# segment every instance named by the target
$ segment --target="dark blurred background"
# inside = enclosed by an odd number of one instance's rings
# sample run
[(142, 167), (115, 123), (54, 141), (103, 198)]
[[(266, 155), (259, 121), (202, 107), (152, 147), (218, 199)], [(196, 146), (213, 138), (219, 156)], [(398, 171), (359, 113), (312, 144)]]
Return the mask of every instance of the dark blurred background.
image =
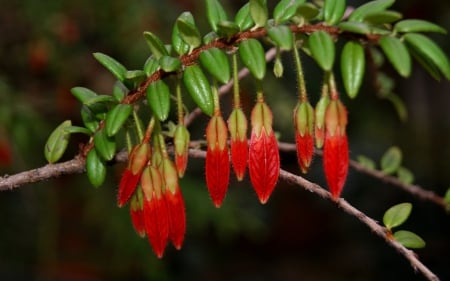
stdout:
[[(222, 208), (215, 210), (206, 191), (203, 174), (203, 159), (190, 161), (186, 177), (181, 182), (187, 210), (187, 233), (183, 250), (177, 251), (169, 246), (163, 260), (156, 259), (147, 241), (138, 237), (132, 228), (127, 208), (120, 209), (115, 206), (115, 195), (123, 164), (109, 168), (107, 182), (99, 189), (92, 188), (85, 175), (66, 176), (0, 193), (0, 280), (316, 280), (425, 280), (420, 274), (415, 273), (407, 261), (357, 220), (341, 211), (334, 204), (280, 180), (271, 199), (263, 206), (259, 204), (248, 181), (237, 183), (233, 180)], [(43, 150), (46, 139), (54, 127), (64, 120), (71, 119), (75, 125), (80, 125), (79, 104), (70, 94), (70, 87), (84, 86), (101, 93), (111, 93), (114, 78), (93, 59), (92, 52), (101, 52), (111, 55), (130, 69), (140, 69), (150, 53), (142, 36), (143, 31), (152, 31), (168, 43), (175, 18), (186, 9), (193, 13), (202, 32), (208, 31), (203, 1), (156, 0), (42, 1), (31, 0), (11, 1), (1, 0), (0, 13), (0, 175), (10, 174), (45, 165)], [(396, 81), (395, 93), (403, 99), (409, 114), (407, 121), (401, 122), (392, 103), (378, 97), (369, 78), (357, 99), (351, 100), (342, 95), (349, 112), (349, 134), (352, 159), (361, 154), (377, 159), (393, 144), (403, 150), (404, 166), (414, 172), (416, 183), (443, 195), (450, 185), (450, 85), (448, 81), (436, 82), (416, 64), (410, 79), (401, 79), (387, 63), (383, 70)], [(343, 197), (372, 218), (381, 221), (384, 211), (394, 204), (411, 201), (414, 205), (412, 215), (402, 228), (418, 233), (427, 243), (426, 248), (417, 250), (420, 259), (443, 280), (450, 280), (450, 220), (443, 209), (429, 202), (422, 201), (396, 188), (351, 170)], [(286, 70), (281, 83), (269, 73), (264, 87), (275, 117), (274, 126), (280, 132), (282, 141), (293, 141), (291, 113), (296, 100), (295, 77), (289, 55), (283, 56)], [(450, 29), (450, 3), (446, 1), (414, 1), (397, 1), (394, 7), (408, 18), (428, 19)], [(318, 99), (322, 74), (310, 60), (304, 56), (307, 85), (313, 104)], [(321, 158), (317, 158), (307, 178), (324, 186)], [(253, 82), (247, 78), (242, 81), (243, 93), (247, 94), (245, 111), (249, 113), (253, 97)], [(282, 153), (282, 167), (298, 174), (295, 156), (289, 153)], [(64, 160), (70, 159), (78, 152), (78, 143), (86, 140), (81, 136), (74, 136)], [(448, 55), (450, 43), (448, 35), (432, 35)], [(206, 118), (202, 117), (193, 124), (195, 138), (202, 137)], [(230, 14), (245, 2), (235, 0), (224, 3)], [(353, 6), (364, 1), (347, 1)]]

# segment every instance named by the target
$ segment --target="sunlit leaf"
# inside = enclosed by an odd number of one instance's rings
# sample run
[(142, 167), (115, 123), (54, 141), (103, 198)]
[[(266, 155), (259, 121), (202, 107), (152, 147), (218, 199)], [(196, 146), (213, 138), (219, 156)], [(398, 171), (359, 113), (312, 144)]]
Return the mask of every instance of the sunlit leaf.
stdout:
[(144, 31), (144, 37), (154, 57), (157, 59), (162, 58), (160, 57), (165, 56), (169, 55), (161, 39), (151, 32), (146, 31), (145, 33)]
[(263, 27), (265, 26), (268, 19), (268, 10), (266, 0), (250, 0), (249, 3), (250, 14), (253, 20), (257, 27)]
[(250, 3), (247, 3), (239, 9), (235, 17), (234, 22), (239, 26), (241, 31), (244, 31), (249, 29), (254, 25), (254, 21), (250, 15)]

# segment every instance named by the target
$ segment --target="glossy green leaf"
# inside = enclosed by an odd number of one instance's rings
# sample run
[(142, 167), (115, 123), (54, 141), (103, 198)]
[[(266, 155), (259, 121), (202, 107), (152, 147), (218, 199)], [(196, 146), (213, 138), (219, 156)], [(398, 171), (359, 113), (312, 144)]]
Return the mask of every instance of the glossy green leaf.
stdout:
[(239, 46), (239, 51), (240, 57), (243, 63), (249, 70), (256, 79), (262, 80), (266, 73), (266, 68), (265, 53), (263, 48), (261, 44), (258, 40), (254, 39), (249, 39), (241, 42)]
[(150, 84), (146, 92), (147, 100), (150, 107), (152, 111), (157, 117), (161, 121), (166, 120), (170, 111), (170, 92), (169, 88), (166, 83), (162, 80), (158, 80)]
[(173, 28), (171, 40), (172, 40), (172, 44), (174, 51), (180, 55), (188, 54), (190, 46), (181, 38), (179, 29), (178, 28), (177, 24), (175, 24)]
[(212, 91), (208, 80), (205, 75), (201, 69), (199, 65), (192, 65), (186, 67), (183, 76), (183, 82), (188, 92), (194, 101), (204, 113), (210, 116), (214, 113), (214, 104)]
[(345, 31), (360, 34), (370, 34), (371, 32), (371, 28), (367, 23), (361, 22), (352, 21), (348, 21), (346, 22), (342, 22), (338, 24), (338, 27), (343, 31)]
[(400, 166), (402, 161), (402, 154), (401, 150), (397, 147), (396, 146), (392, 146), (384, 153), (381, 159), (380, 164), (382, 172), (386, 174), (391, 174), (396, 172)]
[(108, 136), (105, 129), (100, 129), (102, 130), (97, 131), (95, 135), (94, 136), (94, 142), (95, 148), (101, 158), (107, 161), (111, 160), (114, 156), (116, 151), (116, 143), (114, 138)]
[(128, 104), (118, 104), (106, 114), (106, 121), (105, 128), (106, 132), (109, 137), (116, 135), (118, 131), (122, 128), (124, 124), (130, 115), (132, 111), (132, 105)]
[(374, 170), (376, 169), (376, 165), (375, 161), (367, 157), (362, 155), (358, 155), (357, 158), (358, 163), (365, 167), (365, 168), (370, 170)]
[(270, 39), (274, 42), (276, 46), (280, 48), (282, 50), (288, 50), (292, 49), (293, 43), (293, 35), (289, 27), (284, 25), (277, 25), (279, 26), (275, 26), (269, 27), (267, 31)]
[(151, 76), (153, 73), (157, 71), (160, 66), (159, 65), (159, 61), (157, 60), (152, 56), (146, 60), (146, 61), (143, 68), (144, 71), (147, 76)]
[(69, 141), (70, 137), (70, 133), (66, 132), (66, 128), (70, 127), (72, 125), (70, 120), (66, 120), (59, 125), (50, 135), (45, 145), (44, 153), (45, 157), (49, 163), (54, 163), (58, 161), (62, 156), (67, 148)]
[(89, 107), (85, 105), (83, 105), (81, 109), (81, 116), (84, 126), (92, 132), (95, 132), (97, 129), (99, 125), (99, 119), (98, 121), (95, 115)]
[(341, 56), (341, 71), (344, 87), (347, 93), (351, 98), (355, 98), (358, 93), (364, 77), (365, 69), (365, 59), (364, 50), (362, 46), (358, 43), (354, 41), (348, 41), (345, 45), (342, 51)]
[(194, 18), (190, 12), (184, 12), (177, 18), (176, 23), (179, 33), (179, 35), (183, 41), (189, 45), (191, 51), (192, 50), (201, 45), (202, 42), (200, 33), (197, 28), (195, 24)]
[(98, 103), (98, 104), (115, 103), (117, 102), (115, 98), (113, 96), (107, 95), (98, 95), (85, 101), (84, 104), (88, 106), (91, 106)]
[(235, 17), (234, 21), (239, 27), (241, 31), (244, 31), (249, 29), (254, 25), (254, 21), (250, 15), (250, 3), (246, 3), (245, 5), (240, 8)]
[(166, 72), (173, 72), (178, 70), (181, 69), (182, 64), (179, 58), (168, 56), (162, 56), (159, 61), (159, 62), (161, 69), (165, 71)]
[(419, 248), (423, 248), (426, 246), (426, 242), (419, 236), (416, 234), (412, 232), (403, 230), (400, 230), (394, 233), (394, 239), (405, 247), (408, 248), (415, 248), (415, 249)]
[(385, 10), (394, 4), (395, 0), (377, 0), (375, 1), (371, 1), (358, 7), (351, 13), (349, 17), (349, 21), (362, 21), (368, 14)]
[[(219, 36), (216, 32), (212, 31), (204, 35), (202, 41), (203, 39), (203, 44), (205, 45), (210, 43), (215, 40), (219, 38)], [(226, 37), (228, 36), (223, 36)]]
[(249, 3), (250, 14), (253, 20), (257, 27), (263, 27), (265, 26), (268, 19), (268, 11), (267, 4), (266, 0), (250, 0)]
[(126, 96), (128, 92), (127, 88), (125, 86), (122, 82), (118, 81), (117, 80), (113, 87), (113, 92), (112, 94), (114, 98), (115, 98), (117, 102), (121, 102)]
[(321, 68), (325, 71), (330, 71), (333, 67), (335, 56), (335, 48), (333, 40), (331, 36), (327, 32), (323, 31), (316, 31), (311, 34), (309, 38), (309, 45), (311, 52), (312, 56)]
[(70, 134), (79, 133), (89, 135), (91, 135), (91, 131), (88, 129), (84, 127), (76, 126), (69, 126), (64, 129), (66, 133)]
[(125, 74), (127, 70), (123, 65), (116, 60), (109, 56), (105, 54), (98, 52), (93, 54), (93, 55), (98, 62), (99, 62), (116, 77), (119, 81), (123, 81)]
[(165, 55), (169, 55), (161, 39), (151, 32), (147, 31), (143, 33), (147, 43), (154, 57), (157, 59)]
[(296, 13), (298, 7), (306, 1), (304, 0), (282, 0), (278, 2), (278, 3), (275, 7), (273, 12), (273, 16), (276, 24), (282, 23), (287, 21), (291, 19)]
[(405, 184), (412, 184), (414, 181), (414, 174), (408, 169), (404, 167), (400, 167), (397, 171), (397, 176), (400, 181)]
[(97, 93), (87, 88), (81, 87), (75, 87), (71, 89), (71, 91), (72, 95), (79, 101), (84, 104), (86, 101), (91, 99), (97, 96)]
[(324, 19), (328, 25), (334, 25), (339, 22), (342, 18), (344, 14), (346, 7), (346, 1), (344, 0), (325, 0), (323, 8)]
[(408, 218), (409, 217), (412, 210), (412, 204), (410, 203), (400, 203), (390, 208), (384, 213), (383, 220), (383, 224), (389, 229), (399, 226), (405, 222)]
[(404, 122), (407, 120), (408, 116), (408, 112), (405, 104), (403, 100), (397, 95), (393, 93), (390, 93), (385, 96), (385, 97), (387, 100), (391, 102), (391, 103), (394, 107), (400, 120), (403, 122)]
[(395, 37), (391, 36), (384, 36), (378, 41), (384, 53), (394, 68), (401, 76), (406, 77), (410, 76), (411, 70), (411, 58), (409, 53), (407, 49), (401, 40)]
[(408, 48), (410, 53), (412, 56), (435, 80), (440, 81), (442, 77), (441, 72), (438, 68), (433, 62), (428, 59), (424, 57), (416, 50), (412, 48)]
[(364, 21), (374, 25), (381, 24), (386, 24), (398, 21), (398, 20), (402, 19), (403, 15), (400, 13), (395, 11), (387, 10), (383, 10), (385, 11), (380, 11), (368, 13), (364, 18)]
[(404, 35), (405, 42), (407, 43), (409, 47), (415, 50), (419, 56), (435, 65), (442, 73), (450, 81), (450, 64), (448, 59), (446, 55), (438, 45), (431, 40), (425, 36), (421, 34), (409, 33)]
[(446, 34), (447, 32), (444, 28), (428, 21), (416, 19), (406, 19), (408, 20), (403, 20), (396, 23), (394, 26), (393, 30), (397, 32), (407, 33), (412, 32), (434, 32)]
[(309, 21), (315, 18), (320, 14), (320, 10), (314, 5), (310, 3), (303, 3), (297, 8), (296, 15), (302, 18), (306, 21)]
[(206, 8), (208, 21), (211, 26), (213, 30), (217, 32), (217, 26), (218, 22), (228, 20), (228, 18), (224, 9), (218, 0), (206, 0)]
[(146, 73), (142, 70), (130, 70), (126, 72), (124, 77), (123, 84), (129, 89), (136, 89), (147, 77)]
[(105, 163), (101, 160), (97, 153), (96, 149), (91, 149), (87, 155), (86, 160), (86, 170), (88, 178), (90, 182), (94, 187), (98, 187), (102, 185), (103, 184), (106, 177), (106, 167)]
[(240, 27), (235, 23), (227, 20), (228, 21), (221, 21), (217, 23), (217, 34), (222, 37), (228, 38), (236, 34), (240, 31)]
[(201, 53), (199, 59), (202, 66), (217, 80), (224, 84), (228, 83), (231, 77), (231, 73), (229, 61), (227, 55), (221, 50), (217, 48), (211, 48)]

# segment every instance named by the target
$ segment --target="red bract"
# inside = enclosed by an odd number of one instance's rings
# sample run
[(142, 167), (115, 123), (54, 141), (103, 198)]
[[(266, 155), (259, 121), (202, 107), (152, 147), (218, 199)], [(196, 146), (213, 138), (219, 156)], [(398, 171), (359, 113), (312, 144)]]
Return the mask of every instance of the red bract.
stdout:
[(188, 150), (189, 146), (190, 136), (189, 132), (185, 126), (179, 125), (178, 125), (175, 130), (174, 140), (175, 152), (175, 161), (178, 174), (180, 178), (183, 177), (187, 166), (188, 154)]
[(247, 129), (247, 120), (243, 112), (240, 108), (233, 110), (228, 120), (228, 128), (230, 133), (231, 145), (231, 163), (232, 161), (234, 171), (238, 180), (238, 181), (242, 181), (245, 175), (246, 168), (247, 164), (248, 152)]
[(262, 204), (266, 203), (270, 196), (275, 186), (279, 176), (280, 164), (278, 144), (272, 129), (272, 114), (268, 106), (262, 101), (258, 101), (252, 111), (251, 118), (252, 130), (249, 151), (249, 158), (248, 160), (250, 179), (259, 199)]
[(142, 191), (140, 187), (138, 187), (136, 191), (133, 195), (131, 199), (130, 208), (130, 215), (132, 222), (134, 228), (138, 235), (142, 237), (145, 237), (145, 228), (144, 219), (143, 204)]
[(338, 198), (341, 193), (347, 177), (349, 163), (348, 142), (346, 132), (345, 130), (347, 122), (347, 113), (343, 104), (338, 100), (332, 100), (327, 108), (325, 118), (325, 141), (323, 151), (323, 160), (326, 179), (333, 198)]
[(220, 115), (213, 116), (208, 124), (206, 131), (206, 138), (208, 146), (207, 149), (205, 170), (206, 176), (206, 181), (209, 193), (216, 207), (220, 207), (226, 194), (229, 181), (230, 168), (227, 141), (228, 134), (226, 125), (223, 119)]
[(296, 146), (297, 156), (298, 162), (302, 172), (306, 173), (309, 167), (313, 157), (314, 151), (314, 139), (313, 135), (314, 131), (314, 111), (311, 105), (306, 101), (301, 101), (297, 106), (294, 111), (294, 120), (295, 130)]

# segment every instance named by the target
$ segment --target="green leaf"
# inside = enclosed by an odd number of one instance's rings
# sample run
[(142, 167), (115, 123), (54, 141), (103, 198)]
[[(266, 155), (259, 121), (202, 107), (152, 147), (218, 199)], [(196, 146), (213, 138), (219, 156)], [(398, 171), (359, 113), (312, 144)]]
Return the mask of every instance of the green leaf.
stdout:
[(267, 31), (270, 39), (274, 42), (276, 46), (280, 48), (282, 50), (288, 50), (292, 49), (293, 43), (293, 35), (289, 27), (284, 25), (277, 25), (279, 26), (275, 26), (269, 27)]
[(98, 95), (96, 96), (91, 98), (85, 101), (84, 104), (88, 106), (91, 106), (95, 104), (100, 104), (113, 103), (117, 103), (116, 99), (112, 96), (108, 95)]
[(199, 58), (200, 62), (205, 69), (217, 80), (224, 84), (228, 83), (231, 77), (230, 64), (227, 55), (221, 50), (217, 48), (211, 48), (206, 50), (200, 54)]
[(405, 77), (409, 77), (411, 72), (411, 58), (409, 53), (407, 49), (401, 40), (395, 37), (389, 36), (382, 36), (379, 43), (383, 51), (390, 62), (395, 69), (401, 76)]
[(147, 31), (143, 33), (147, 43), (153, 55), (157, 60), (163, 56), (168, 54), (163, 42), (162, 43), (161, 39), (151, 32)]
[(111, 57), (105, 54), (98, 52), (97, 52), (93, 54), (94, 58), (99, 62), (116, 77), (119, 81), (123, 81), (127, 70), (123, 65)]
[(124, 77), (123, 84), (129, 89), (135, 89), (145, 80), (147, 76), (145, 72), (142, 70), (131, 70), (126, 72)]
[(204, 113), (210, 116), (214, 113), (214, 104), (213, 95), (210, 84), (205, 75), (201, 69), (198, 65), (190, 65), (192, 66), (187, 66), (183, 74), (183, 82), (187, 90), (191, 96), (194, 101)]
[(419, 236), (412, 232), (403, 230), (400, 230), (394, 233), (394, 239), (405, 247), (408, 248), (423, 248), (426, 246), (426, 242)]
[(171, 40), (172, 38), (172, 44), (174, 51), (180, 55), (188, 54), (190, 46), (184, 41), (183, 40), (180, 34), (177, 24), (175, 24), (173, 28), (172, 35)]
[(75, 87), (71, 89), (71, 91), (72, 95), (79, 101), (84, 104), (86, 101), (91, 99), (97, 96), (97, 93), (87, 88), (81, 87)]
[(364, 18), (364, 21), (375, 25), (382, 24), (386, 24), (398, 21), (398, 20), (402, 19), (403, 15), (400, 13), (395, 11), (387, 10), (383, 10), (385, 11), (380, 11), (368, 13)]
[(342, 18), (344, 14), (346, 7), (346, 1), (344, 0), (325, 0), (323, 9), (324, 17), (325, 20), (328, 25), (334, 25), (339, 22)]
[(344, 86), (349, 97), (355, 98), (361, 86), (364, 77), (365, 69), (365, 59), (364, 50), (362, 46), (358, 43), (354, 41), (348, 41), (345, 45), (342, 51), (341, 56), (341, 72)]
[(349, 21), (361, 21), (365, 18), (364, 17), (371, 13), (382, 11), (388, 8), (394, 4), (395, 0), (378, 0), (374, 1), (371, 1), (367, 3), (360, 6), (353, 11), (349, 17)]
[(65, 128), (65, 132), (69, 134), (80, 133), (88, 135), (91, 135), (91, 131), (88, 129), (84, 127), (76, 126), (69, 126)]
[(159, 61), (162, 71), (163, 70), (166, 72), (173, 72), (178, 70), (181, 69), (182, 64), (179, 58), (168, 56), (162, 56)]
[(399, 226), (405, 222), (407, 220), (411, 213), (412, 208), (412, 204), (410, 203), (401, 203), (394, 206), (393, 206), (386, 211), (383, 217), (383, 222), (386, 227), (386, 228), (391, 229), (395, 227)]
[(365, 168), (370, 170), (374, 170), (376, 169), (376, 165), (375, 161), (367, 157), (362, 155), (358, 155), (357, 158), (358, 163), (365, 167)]
[(394, 107), (401, 121), (404, 122), (407, 120), (408, 116), (408, 112), (405, 104), (401, 98), (397, 95), (393, 93), (388, 93), (384, 98), (391, 102), (391, 103)]
[(249, 70), (256, 79), (262, 80), (266, 73), (266, 68), (265, 53), (263, 48), (261, 44), (258, 40), (254, 39), (249, 39), (241, 42), (239, 46), (239, 51), (240, 57), (243, 63)]
[[(159, 63), (158, 59), (157, 61), (153, 56), (150, 56), (146, 61), (143, 68), (144, 71), (147, 76), (151, 76), (153, 73), (157, 71), (160, 66)], [(181, 42), (181, 39), (180, 40)]]
[(105, 126), (106, 132), (109, 137), (116, 135), (118, 131), (122, 128), (125, 122), (128, 118), (130, 115), (132, 111), (132, 105), (128, 104), (118, 104), (111, 110), (107, 113), (106, 118), (106, 122)]
[(214, 31), (217, 32), (217, 26), (218, 22), (228, 20), (228, 18), (224, 9), (218, 0), (206, 0), (206, 8), (208, 21)]
[(125, 86), (122, 82), (118, 81), (117, 80), (113, 87), (113, 91), (112, 95), (113, 95), (117, 102), (121, 102), (126, 96), (128, 92), (127, 88)]
[(150, 84), (146, 91), (147, 99), (149, 105), (153, 113), (157, 116), (160, 121), (166, 120), (169, 114), (170, 110), (170, 92), (169, 88), (165, 82), (161, 80), (159, 80)]
[(275, 21), (275, 24), (283, 23), (291, 19), (296, 13), (298, 7), (306, 1), (304, 0), (281, 0), (275, 7), (273, 12), (273, 16)]
[(268, 10), (266, 0), (250, 0), (249, 2), (250, 14), (253, 20), (256, 25), (256, 27), (263, 27), (265, 26), (268, 19)]
[(92, 133), (96, 131), (99, 125), (99, 121), (97, 119), (95, 115), (89, 107), (85, 105), (83, 105), (81, 109), (81, 116), (84, 126), (92, 132)]
[(327, 32), (323, 31), (316, 31), (311, 34), (309, 38), (309, 45), (311, 52), (312, 56), (321, 68), (325, 71), (330, 71), (333, 67), (335, 56), (335, 48), (333, 40), (331, 36)]
[(310, 3), (304, 3), (298, 6), (296, 13), (296, 16), (298, 16), (302, 18), (306, 21), (309, 21), (315, 18), (320, 14), (320, 10), (314, 5)]
[(391, 174), (397, 171), (401, 164), (402, 160), (402, 154), (401, 150), (397, 147), (396, 146), (392, 146), (384, 153), (381, 159), (381, 164), (380, 162), (382, 172), (386, 174)]
[(415, 50), (419, 56), (435, 65), (442, 73), (450, 81), (450, 66), (449, 61), (447, 57), (440, 47), (431, 40), (425, 36), (420, 34), (412, 33), (404, 34), (404, 38), (409, 47)]
[(202, 42), (200, 33), (197, 28), (195, 24), (194, 18), (190, 12), (184, 12), (177, 18), (176, 23), (179, 33), (179, 35), (183, 41), (189, 45), (191, 51), (192, 50), (201, 45)]
[(97, 131), (95, 135), (94, 136), (94, 142), (95, 148), (97, 151), (99, 155), (103, 159), (107, 161), (111, 160), (114, 156), (116, 151), (116, 143), (114, 138), (108, 136), (105, 129), (100, 129), (102, 130)]
[(67, 148), (69, 142), (70, 134), (65, 130), (72, 125), (70, 119), (63, 122), (52, 132), (47, 140), (45, 147), (44, 152), (45, 157), (49, 163), (54, 163), (58, 161), (62, 156)]
[(414, 179), (414, 176), (412, 172), (408, 169), (404, 167), (400, 167), (397, 171), (397, 175), (399, 180), (403, 183), (408, 185), (413, 183)]
[(106, 166), (104, 162), (100, 159), (95, 149), (91, 149), (87, 155), (86, 160), (86, 170), (88, 178), (90, 182), (94, 187), (98, 187), (102, 185), (103, 184), (106, 177)]
[(217, 23), (217, 34), (222, 37), (228, 38), (238, 33), (240, 30), (239, 26), (235, 23), (227, 20), (228, 21), (221, 21)]
[(447, 32), (444, 28), (428, 21), (416, 19), (406, 19), (408, 20), (403, 20), (396, 23), (394, 26), (393, 30), (396, 32), (408, 33), (411, 32), (435, 32), (439, 33), (446, 34)]
[(235, 17), (234, 21), (239, 27), (241, 31), (244, 31), (249, 29), (254, 25), (254, 21), (250, 15), (250, 3), (246, 3), (245, 5), (240, 8)]
[(338, 26), (341, 30), (354, 33), (361, 34), (370, 34), (371, 32), (371, 28), (367, 23), (361, 22), (351, 21), (347, 21), (349, 22), (342, 22), (338, 24)]

